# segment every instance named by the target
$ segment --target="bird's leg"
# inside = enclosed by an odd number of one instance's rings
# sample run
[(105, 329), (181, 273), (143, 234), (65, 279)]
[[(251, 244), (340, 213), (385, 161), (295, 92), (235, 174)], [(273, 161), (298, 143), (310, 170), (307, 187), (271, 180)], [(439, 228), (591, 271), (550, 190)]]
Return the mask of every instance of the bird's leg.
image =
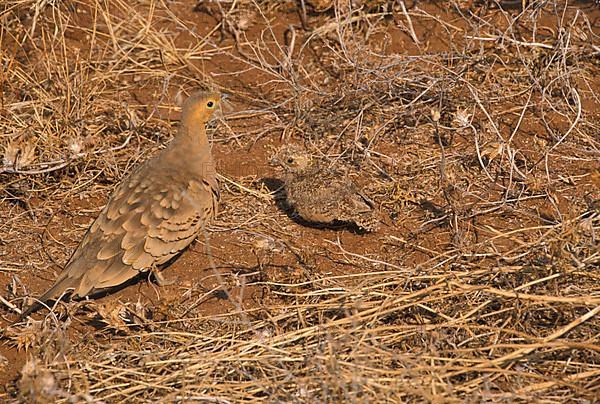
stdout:
[(169, 279), (165, 278), (165, 277), (160, 269), (155, 266), (157, 265), (153, 265), (150, 270), (151, 274), (152, 274), (155, 281), (160, 287), (167, 286), (174, 284), (177, 281), (174, 279)]

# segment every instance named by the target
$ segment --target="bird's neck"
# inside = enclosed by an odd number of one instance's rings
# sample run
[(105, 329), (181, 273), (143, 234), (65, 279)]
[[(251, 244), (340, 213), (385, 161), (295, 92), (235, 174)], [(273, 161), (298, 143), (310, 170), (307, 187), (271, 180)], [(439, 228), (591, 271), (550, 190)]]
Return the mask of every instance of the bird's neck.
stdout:
[(208, 140), (205, 127), (207, 122), (199, 121), (182, 121), (179, 128), (177, 139), (179, 139), (186, 145), (191, 147), (195, 147), (206, 148), (208, 145)]
[(184, 154), (176, 157), (181, 161), (176, 162), (182, 164), (195, 171), (200, 167), (205, 167), (212, 166), (213, 162), (206, 132), (204, 122), (187, 122), (183, 121), (180, 125), (178, 133), (169, 146), (170, 151), (177, 150), (179, 154), (183, 151)]

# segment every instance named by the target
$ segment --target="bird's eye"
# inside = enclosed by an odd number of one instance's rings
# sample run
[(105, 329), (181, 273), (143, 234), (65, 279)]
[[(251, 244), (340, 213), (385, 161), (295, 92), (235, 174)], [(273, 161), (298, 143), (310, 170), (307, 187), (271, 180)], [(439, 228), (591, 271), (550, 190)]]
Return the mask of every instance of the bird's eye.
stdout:
[(206, 105), (207, 105), (208, 108), (213, 108), (214, 106), (214, 102), (212, 101), (208, 101)]
[(288, 157), (287, 162), (288, 164), (292, 164), (294, 161), (295, 160), (291, 157)]

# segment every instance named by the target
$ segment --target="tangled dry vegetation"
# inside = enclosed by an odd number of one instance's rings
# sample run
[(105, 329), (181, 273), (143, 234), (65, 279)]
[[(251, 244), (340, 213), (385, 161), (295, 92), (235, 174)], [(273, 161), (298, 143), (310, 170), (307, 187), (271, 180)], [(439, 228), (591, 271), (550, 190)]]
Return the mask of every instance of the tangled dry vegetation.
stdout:
[[(600, 395), (600, 281), (598, 240), (600, 227), (600, 72), (599, 11), (592, 2), (530, 1), (522, 11), (521, 2), (417, 1), (201, 1), (197, 3), (157, 0), (4, 0), (0, 6), (1, 87), (0, 140), (0, 274), (2, 281), (3, 339), (3, 401), (136, 402), (340, 401), (525, 402), (591, 402)], [(232, 94), (232, 107), (212, 128), (215, 154), (221, 158), (223, 210), (208, 237), (200, 236), (195, 264), (212, 272), (213, 287), (195, 278), (188, 289), (155, 302), (112, 299), (56, 305), (55, 316), (42, 314), (20, 326), (8, 326), (28, 296), (47, 286), (117, 182), (134, 165), (165, 143), (172, 136), (178, 95), (196, 88), (217, 88)], [(283, 142), (301, 143), (318, 159), (344, 168), (381, 208), (382, 228), (375, 234), (354, 234), (347, 229), (300, 228), (280, 207), (276, 170), (268, 165), (268, 152)], [(200, 308), (216, 297), (227, 301), (227, 310), (210, 314)], [(257, 164), (249, 173), (233, 165), (252, 159)]]

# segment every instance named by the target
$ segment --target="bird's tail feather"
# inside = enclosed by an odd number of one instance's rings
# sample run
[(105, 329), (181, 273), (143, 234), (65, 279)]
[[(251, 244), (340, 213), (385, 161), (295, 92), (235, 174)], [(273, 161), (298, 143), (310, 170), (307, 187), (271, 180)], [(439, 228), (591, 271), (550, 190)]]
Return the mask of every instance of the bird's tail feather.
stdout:
[(21, 322), (25, 319), (30, 315), (43, 307), (49, 307), (45, 304), (50, 300), (58, 298), (62, 298), (67, 290), (72, 289), (72, 285), (70, 285), (73, 279), (66, 276), (65, 277), (57, 279), (53, 286), (49, 289), (40, 297), (32, 304), (23, 311), (19, 318), (17, 322)]

